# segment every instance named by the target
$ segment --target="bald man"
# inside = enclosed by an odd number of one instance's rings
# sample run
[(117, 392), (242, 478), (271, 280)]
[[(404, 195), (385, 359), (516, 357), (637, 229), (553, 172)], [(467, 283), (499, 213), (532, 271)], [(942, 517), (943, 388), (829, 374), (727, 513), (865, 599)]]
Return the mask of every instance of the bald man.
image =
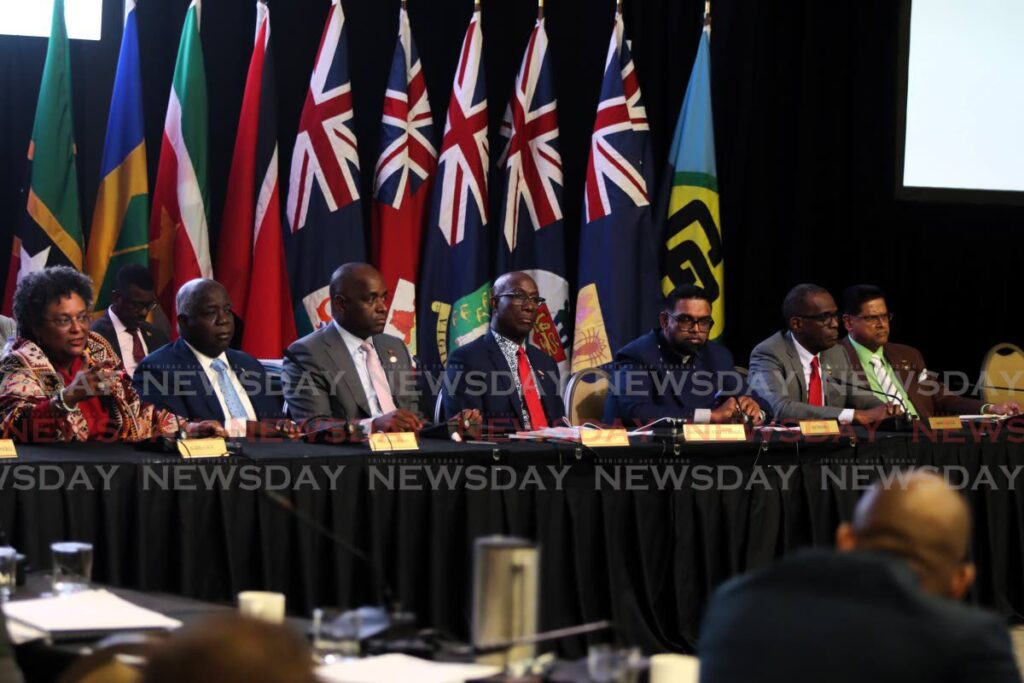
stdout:
[(564, 407), (559, 392), (558, 368), (552, 357), (527, 342), (544, 301), (533, 278), (524, 272), (512, 272), (498, 277), (492, 288), (490, 329), (485, 335), (451, 352), (446, 366), (445, 403), (446, 414), (451, 415), (460, 410), (473, 409), (479, 411), (491, 432), (505, 432), (562, 425)]
[(733, 580), (722, 586), (710, 601), (698, 646), (702, 683), (821, 681), (832, 683), (904, 683), (945, 681), (1020, 682), (1006, 624), (994, 614), (960, 602), (974, 580), (975, 568), (967, 559), (971, 526), (969, 510), (963, 499), (935, 474), (913, 473), (902, 486), (896, 481), (891, 488), (873, 487), (860, 500), (851, 523), (842, 524), (836, 534), (837, 553), (809, 551), (788, 557), (771, 567)]

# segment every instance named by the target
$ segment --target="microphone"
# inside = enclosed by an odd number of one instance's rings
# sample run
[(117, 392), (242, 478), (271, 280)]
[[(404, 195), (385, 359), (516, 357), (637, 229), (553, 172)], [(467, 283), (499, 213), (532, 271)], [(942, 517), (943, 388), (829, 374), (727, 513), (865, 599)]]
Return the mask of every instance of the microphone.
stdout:
[(902, 396), (896, 393), (891, 393), (873, 389), (869, 386), (865, 386), (857, 382), (850, 380), (844, 380), (833, 375), (832, 369), (831, 365), (826, 363), (823, 367), (828, 380), (836, 383), (842, 388), (850, 387), (877, 395), (881, 395), (887, 398), (895, 400), (901, 407), (903, 414), (891, 417), (901, 428), (908, 428), (913, 419)]
[(557, 629), (486, 645), (471, 645), (466, 647), (454, 648), (450, 650), (451, 654), (462, 656), (475, 656), (499, 653), (519, 646), (537, 644), (586, 634), (613, 628), (613, 623), (607, 619), (575, 626)]
[[(716, 405), (720, 406), (726, 402), (729, 398), (735, 398), (734, 394), (727, 392), (723, 389), (721, 389), (715, 392), (714, 397)], [(739, 408), (737, 403), (737, 409), (734, 415), (738, 414), (740, 417), (740, 421), (745, 425), (751, 422), (750, 416), (745, 412)]]

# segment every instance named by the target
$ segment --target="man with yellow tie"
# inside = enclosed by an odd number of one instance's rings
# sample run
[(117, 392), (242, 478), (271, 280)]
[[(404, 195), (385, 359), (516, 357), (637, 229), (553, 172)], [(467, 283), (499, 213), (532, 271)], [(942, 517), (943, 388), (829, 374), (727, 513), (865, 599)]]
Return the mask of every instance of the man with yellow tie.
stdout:
[(900, 403), (907, 414), (914, 418), (927, 418), (933, 415), (949, 414), (953, 415), (987, 413), (1002, 415), (1017, 415), (1022, 411), (1016, 402), (995, 405), (952, 392), (933, 372), (928, 371), (921, 352), (913, 347), (888, 342), (893, 314), (888, 310), (884, 292), (876, 286), (863, 284), (848, 287), (843, 294), (844, 310), (843, 320), (848, 335), (841, 343), (849, 358), (852, 367), (863, 372), (860, 379), (881, 400)]

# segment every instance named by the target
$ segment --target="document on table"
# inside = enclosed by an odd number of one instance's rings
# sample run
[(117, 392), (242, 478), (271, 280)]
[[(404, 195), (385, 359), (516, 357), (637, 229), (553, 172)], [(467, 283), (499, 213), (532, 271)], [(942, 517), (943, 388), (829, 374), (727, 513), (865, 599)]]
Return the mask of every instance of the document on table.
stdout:
[(474, 664), (434, 662), (402, 654), (388, 654), (380, 656), (349, 660), (319, 667), (317, 673), (320, 680), (331, 683), (387, 683), (395, 681), (414, 681), (418, 683), (457, 683), (494, 676), (502, 671), (499, 667)]
[(154, 611), (140, 607), (106, 590), (99, 589), (84, 591), (68, 595), (24, 600), (14, 600), (4, 604), (3, 608), (8, 620), (42, 631), (54, 637), (136, 630), (174, 629), (181, 626), (181, 622)]

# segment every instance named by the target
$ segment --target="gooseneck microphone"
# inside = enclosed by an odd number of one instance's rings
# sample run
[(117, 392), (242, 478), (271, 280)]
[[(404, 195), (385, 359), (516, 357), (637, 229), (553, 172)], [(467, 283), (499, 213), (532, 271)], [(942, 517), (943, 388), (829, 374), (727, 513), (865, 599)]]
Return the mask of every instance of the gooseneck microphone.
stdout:
[(902, 396), (896, 393), (892, 393), (874, 389), (851, 380), (845, 380), (835, 376), (834, 377), (831, 365), (825, 363), (824, 367), (825, 373), (822, 377), (827, 377), (828, 380), (834, 382), (842, 388), (852, 388), (868, 392), (874, 395), (879, 395), (893, 400), (898, 403), (903, 411), (901, 415), (891, 416), (893, 420), (903, 427), (909, 427), (913, 419)]

